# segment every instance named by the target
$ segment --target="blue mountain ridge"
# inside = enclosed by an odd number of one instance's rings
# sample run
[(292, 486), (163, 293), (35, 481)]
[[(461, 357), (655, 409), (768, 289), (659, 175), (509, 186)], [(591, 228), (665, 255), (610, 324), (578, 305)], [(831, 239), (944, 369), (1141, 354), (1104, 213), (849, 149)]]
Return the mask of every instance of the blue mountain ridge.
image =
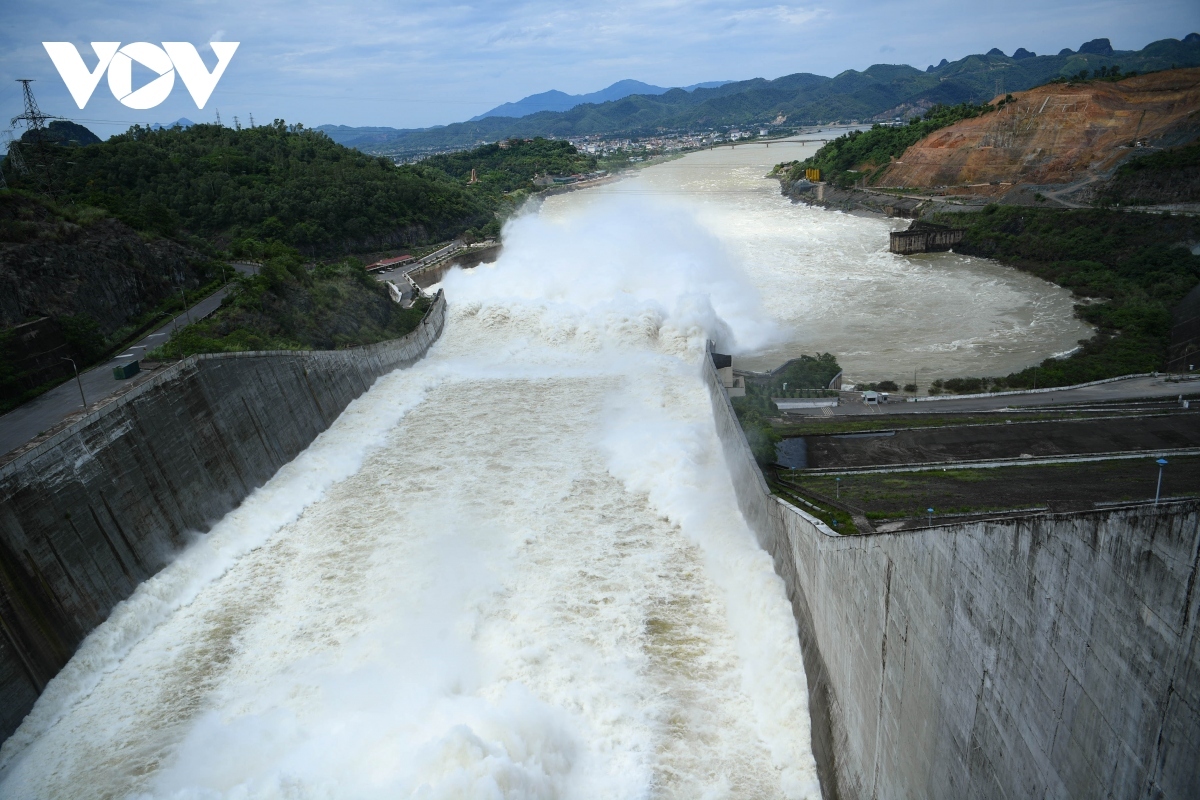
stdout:
[(195, 124), (197, 124), (185, 117), (182, 117), (175, 121), (168, 123), (154, 123), (149, 126), (153, 130), (168, 129), (176, 127), (187, 128)]
[(991, 101), (999, 91), (1020, 91), (1084, 71), (1119, 65), (1122, 70), (1142, 72), (1200, 66), (1200, 33), (1190, 33), (1181, 39), (1160, 39), (1137, 51), (1114, 51), (1108, 39), (1094, 39), (1081, 45), (1077, 51), (1066, 48), (1051, 57), (1017, 47), (1011, 58), (995, 47), (990, 54), (971, 54), (951, 63), (945, 59), (923, 71), (908, 65), (875, 64), (863, 71), (847, 70), (831, 78), (807, 73), (724, 83), (712, 88), (671, 89), (661, 93), (635, 93), (613, 100), (580, 103), (565, 111), (544, 110), (518, 117), (484, 116), (468, 121), (420, 129), (321, 125), (316, 128), (340, 144), (366, 152), (401, 157), (469, 148), (504, 138), (544, 136), (559, 138), (593, 134), (642, 133), (658, 130), (706, 130), (729, 126), (770, 125), (773, 119), (791, 126), (849, 119), (867, 120), (915, 116), (935, 105)]
[[(660, 95), (672, 90), (631, 79), (624, 79), (598, 91), (585, 94), (573, 95), (556, 90), (552, 90), (528, 96), (517, 101), (505, 103), (470, 119), (473, 122), (489, 117), (506, 117), (519, 118), (544, 111), (563, 112), (582, 104), (615, 101), (633, 95)], [(678, 88), (691, 92), (699, 88), (715, 88), (733, 81), (709, 81)]]

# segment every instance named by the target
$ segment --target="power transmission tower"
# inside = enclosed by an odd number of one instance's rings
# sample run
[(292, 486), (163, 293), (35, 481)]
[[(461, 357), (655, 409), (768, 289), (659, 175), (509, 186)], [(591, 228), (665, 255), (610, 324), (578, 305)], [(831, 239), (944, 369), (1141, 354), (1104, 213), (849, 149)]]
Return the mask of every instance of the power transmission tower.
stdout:
[(249, 124), (252, 129), (255, 125), (253, 115), (251, 112), (249, 115)]
[(222, 121), (220, 116), (219, 109), (216, 109), (216, 123), (218, 126), (222, 126)]
[(235, 129), (239, 131), (241, 130), (241, 127), (240, 122), (237, 116), (235, 114), (234, 119)]
[[(17, 79), (23, 85), (24, 105), (24, 113), (13, 118), (10, 123), (14, 126), (21, 122), (25, 123), (33, 141), (35, 159), (40, 175), (40, 179), (47, 193), (53, 195), (52, 160), (48, 147), (45, 121), (54, 118), (41, 112), (33, 95), (31, 87), (32, 79)], [(19, 148), (19, 143), (15, 143)]]

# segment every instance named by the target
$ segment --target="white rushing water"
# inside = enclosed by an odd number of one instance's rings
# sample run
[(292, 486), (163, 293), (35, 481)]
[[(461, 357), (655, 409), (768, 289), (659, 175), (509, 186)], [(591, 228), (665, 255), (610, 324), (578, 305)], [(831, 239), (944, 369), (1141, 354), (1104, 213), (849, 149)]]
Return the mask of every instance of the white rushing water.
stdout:
[(921, 386), (936, 378), (1006, 374), (1070, 351), (1092, 331), (1074, 316), (1071, 293), (1032, 276), (988, 260), (950, 253), (898, 256), (888, 252), (889, 232), (907, 227), (908, 221), (853, 215), (794, 203), (781, 195), (778, 180), (764, 178), (774, 164), (809, 157), (818, 143), (781, 142), (712, 149), (644, 169), (637, 177), (593, 190), (562, 195), (546, 201), (546, 214), (571, 214), (609, 195), (651, 198), (683, 208), (715, 236), (732, 261), (759, 291), (768, 317), (784, 331), (784, 336), (744, 353), (735, 366), (755, 370), (770, 369), (802, 353), (833, 352), (850, 380), (911, 382), (916, 369)]
[(0, 795), (9, 798), (723, 798), (818, 797), (802, 661), (783, 585), (738, 512), (700, 373), (706, 337), (735, 352), (764, 347), (781, 333), (764, 319), (754, 288), (725, 259), (721, 245), (691, 215), (622, 197), (576, 215), (528, 216), (511, 225), (499, 263), (447, 277), (450, 316), (442, 338), (420, 364), (382, 378), (303, 453), (124, 603), (91, 635), (0, 753)]
[(763, 175), (771, 163), (803, 155), (805, 144), (696, 153), (599, 191), (560, 196), (509, 226), (500, 262), (446, 277), (450, 311), (444, 335), (420, 364), (381, 379), (303, 453), (118, 608), (86, 641), (0, 752), (0, 796), (7, 798), (794, 798), (819, 796), (809, 738), (806, 685), (795, 627), (781, 581), (737, 510), (699, 369), (708, 337), (749, 367), (771, 367), (800, 352), (833, 351), (854, 378), (999, 374), (1069, 348), (1087, 330), (1071, 319), (1067, 293), (996, 264), (947, 254), (905, 260), (886, 253), (888, 222), (791, 205)]

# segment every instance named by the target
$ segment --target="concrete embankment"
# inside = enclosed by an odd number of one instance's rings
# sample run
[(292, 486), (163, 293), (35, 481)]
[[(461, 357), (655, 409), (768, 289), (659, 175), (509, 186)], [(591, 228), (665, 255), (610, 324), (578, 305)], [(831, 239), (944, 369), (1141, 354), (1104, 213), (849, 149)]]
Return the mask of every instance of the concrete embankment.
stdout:
[(441, 282), (445, 275), (455, 266), (465, 269), (471, 269), (482, 263), (492, 263), (498, 258), (501, 251), (501, 244), (489, 247), (471, 248), (458, 251), (451, 256), (434, 262), (408, 274), (414, 284), (423, 290), (427, 289)]
[(798, 626), (809, 683), (814, 747), (826, 797), (1194, 797), (1200, 783), (1200, 643), (1196, 631), (1200, 592), (1194, 591), (1200, 553), (1200, 505), (1194, 502), (961, 524), (902, 533), (843, 537), (769, 493), (712, 367), (706, 360), (706, 373), (718, 429), (741, 508), (785, 582)]
[(167, 565), (194, 534), (204, 532), (303, 450), (381, 375), (418, 361), (441, 334), (447, 309), (441, 293), (417, 329), (399, 340), (339, 351), (238, 353), (190, 357), (24, 453), (0, 470), (0, 741), (21, 723), (46, 683), (59, 671), (87, 634), (142, 582)]

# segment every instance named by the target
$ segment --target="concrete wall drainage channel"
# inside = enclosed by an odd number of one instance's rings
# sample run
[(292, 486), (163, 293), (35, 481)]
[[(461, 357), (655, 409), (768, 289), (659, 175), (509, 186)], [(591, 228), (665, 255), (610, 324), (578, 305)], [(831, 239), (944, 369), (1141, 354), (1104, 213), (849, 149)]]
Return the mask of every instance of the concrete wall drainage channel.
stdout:
[(45, 685), (69, 659), (84, 637), (142, 582), (170, 563), (195, 531), (204, 532), (300, 453), (381, 375), (417, 362), (440, 336), (446, 317), (446, 300), (440, 292), (418, 328), (401, 339), (338, 351), (237, 353), (189, 357), (0, 466), (0, 740), (9, 736), (29, 711)]
[(1200, 778), (1200, 703), (1196, 699), (1200, 657), (1197, 635), (1200, 593), (1193, 590), (1200, 565), (1200, 501), (962, 522), (904, 532), (839, 536), (815, 518), (770, 493), (709, 360), (705, 372), (718, 429), (741, 509), (786, 584), (801, 641), (809, 687), (814, 749), (826, 798), (923, 797), (1195, 797)]

